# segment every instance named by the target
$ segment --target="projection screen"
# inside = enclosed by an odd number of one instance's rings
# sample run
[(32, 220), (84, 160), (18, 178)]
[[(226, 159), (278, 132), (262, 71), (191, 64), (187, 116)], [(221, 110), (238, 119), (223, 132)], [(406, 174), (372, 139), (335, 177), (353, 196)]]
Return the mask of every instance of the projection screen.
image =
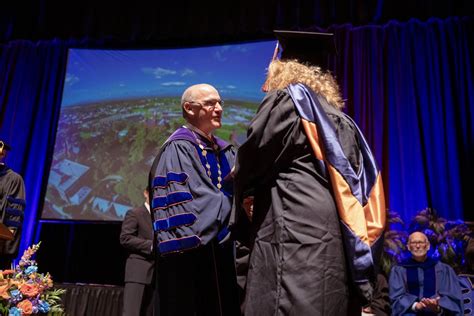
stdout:
[(128, 210), (144, 203), (143, 192), (146, 185), (148, 172), (160, 146), (175, 129), (184, 123), (180, 106), (180, 97), (185, 88), (195, 83), (208, 83), (216, 87), (225, 103), (222, 128), (217, 131), (216, 135), (237, 145), (245, 140), (246, 128), (264, 95), (261, 89), (275, 45), (274, 41), (230, 45), (179, 49), (143, 50), (106, 50), (70, 49), (54, 152), (41, 219), (67, 220), (120, 221)]

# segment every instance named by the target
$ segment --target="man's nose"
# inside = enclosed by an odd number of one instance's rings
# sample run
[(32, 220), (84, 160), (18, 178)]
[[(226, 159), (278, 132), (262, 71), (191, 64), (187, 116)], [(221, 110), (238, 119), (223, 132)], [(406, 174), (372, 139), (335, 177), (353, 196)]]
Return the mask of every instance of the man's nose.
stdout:
[(214, 109), (215, 111), (219, 111), (222, 112), (223, 110), (223, 108), (221, 104), (222, 103), (216, 102)]

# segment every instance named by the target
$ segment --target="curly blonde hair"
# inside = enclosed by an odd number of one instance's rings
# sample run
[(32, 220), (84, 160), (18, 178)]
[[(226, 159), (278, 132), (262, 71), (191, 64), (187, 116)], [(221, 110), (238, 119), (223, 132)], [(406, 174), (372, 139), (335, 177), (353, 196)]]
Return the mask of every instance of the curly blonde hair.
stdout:
[(279, 60), (273, 60), (269, 66), (268, 71), (267, 80), (265, 84), (269, 91), (273, 90), (282, 89), (291, 84), (301, 83), (304, 84), (310, 88), (315, 92), (323, 96), (333, 106), (338, 109), (344, 108), (344, 102), (341, 97), (338, 84), (330, 72), (323, 72), (320, 67), (308, 66), (300, 63), (296, 60), (287, 60), (283, 61)]

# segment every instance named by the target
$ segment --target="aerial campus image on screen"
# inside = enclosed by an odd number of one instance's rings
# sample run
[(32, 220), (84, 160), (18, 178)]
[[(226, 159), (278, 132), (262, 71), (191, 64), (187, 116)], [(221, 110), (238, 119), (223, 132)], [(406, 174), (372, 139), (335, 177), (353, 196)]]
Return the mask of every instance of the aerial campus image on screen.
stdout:
[(215, 134), (221, 138), (238, 146), (245, 138), (247, 127), (264, 95), (260, 90), (274, 42), (261, 42), (235, 45), (180, 49), (136, 51), (110, 51), (75, 49), (70, 51), (54, 152), (42, 214), (42, 219), (79, 220), (96, 220), (117, 221), (123, 219), (127, 210), (140, 205), (144, 202), (143, 191), (146, 185), (148, 173), (161, 145), (175, 129), (185, 123), (182, 117), (180, 101), (182, 92), (190, 85), (205, 82), (215, 86), (225, 102), (222, 126)]

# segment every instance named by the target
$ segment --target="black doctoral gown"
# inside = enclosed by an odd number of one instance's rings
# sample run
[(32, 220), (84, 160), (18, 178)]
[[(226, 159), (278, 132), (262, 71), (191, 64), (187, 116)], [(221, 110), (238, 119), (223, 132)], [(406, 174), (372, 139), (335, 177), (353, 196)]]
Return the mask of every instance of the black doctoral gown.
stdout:
[[(251, 249), (245, 289), (244, 315), (343, 315), (347, 313), (348, 295), (348, 273), (338, 211), (327, 169), (324, 162), (316, 158), (288, 89), (283, 89), (267, 94), (249, 128), (247, 141), (240, 147), (237, 156), (234, 189), (235, 196), (234, 209), (231, 217), (232, 231), (237, 240)], [(361, 158), (359, 139), (354, 124), (345, 115), (322, 100), (321, 104), (333, 125), (345, 156), (354, 170), (358, 171)], [(254, 196), (253, 218), (251, 224), (241, 206), (244, 196)]]

